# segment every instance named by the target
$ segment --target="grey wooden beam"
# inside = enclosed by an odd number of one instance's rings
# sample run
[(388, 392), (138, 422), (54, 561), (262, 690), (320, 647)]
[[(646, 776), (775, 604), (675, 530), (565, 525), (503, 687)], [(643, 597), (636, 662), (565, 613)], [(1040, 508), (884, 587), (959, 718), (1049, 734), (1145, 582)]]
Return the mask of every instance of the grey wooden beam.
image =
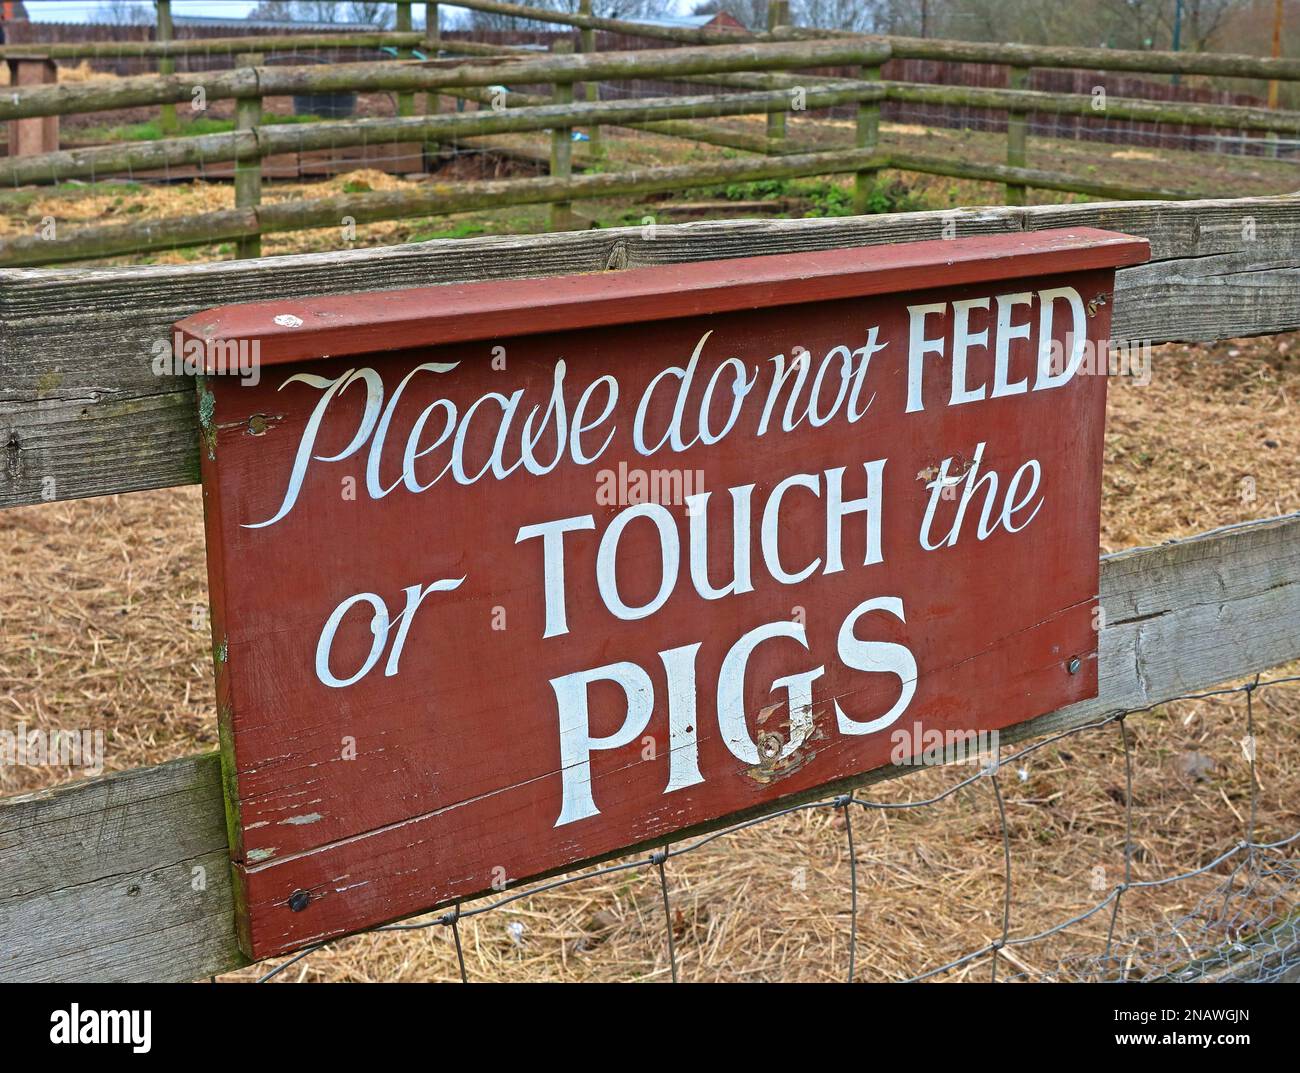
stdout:
[(954, 231), (957, 236), (1088, 225), (1144, 236), (1152, 243), (1152, 264), (1121, 270), (1117, 277), (1113, 333), (1117, 339), (1161, 341), (1227, 338), (1300, 329), (1300, 198), (1293, 196), (1182, 202), (1136, 202), (962, 210), (803, 220), (706, 222), (656, 227), (652, 235), (636, 228), (429, 242), (395, 247), (192, 265), (98, 269), (17, 269), (0, 271), (0, 507), (193, 483), (197, 480), (197, 430), (190, 383), (153, 372), (155, 346), (168, 339), (173, 321), (207, 308), (268, 298), (414, 287), (440, 283), (591, 272), (636, 266), (939, 238)]

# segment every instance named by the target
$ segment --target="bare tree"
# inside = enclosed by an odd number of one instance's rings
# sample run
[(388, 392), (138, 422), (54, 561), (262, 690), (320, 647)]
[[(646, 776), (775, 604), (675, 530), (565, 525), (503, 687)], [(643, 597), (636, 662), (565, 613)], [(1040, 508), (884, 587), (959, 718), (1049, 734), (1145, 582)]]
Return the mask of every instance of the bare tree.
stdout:
[[(593, 0), (593, 15), (604, 18), (632, 20), (641, 17), (661, 18), (675, 16), (678, 12), (676, 0)], [(577, 13), (579, 6), (578, 0), (566, 0), (559, 9)]]
[(261, 0), (248, 15), (248, 19), (263, 19), (279, 21), (296, 21), (334, 24), (344, 20), (342, 0)]
[[(1114, 47), (1168, 49), (1172, 47), (1175, 3), (1164, 0), (1098, 0), (1099, 25), (1105, 28), (1106, 36), (1103, 43)], [(1232, 17), (1249, 6), (1249, 0), (1183, 0), (1183, 15), (1180, 36), (1180, 48), (1189, 51), (1203, 51), (1212, 46), (1215, 38), (1226, 26)]]
[(393, 4), (379, 0), (349, 0), (347, 8), (348, 21), (360, 23), (380, 29), (389, 29), (395, 24), (395, 8)]
[(886, 17), (890, 5), (876, 0), (793, 0), (791, 7), (792, 20), (795, 25), (828, 29), (849, 30), (866, 33), (891, 32)]
[(1241, 0), (1185, 0), (1185, 21), (1182, 47), (1197, 51), (1204, 51), (1212, 45), (1216, 36), (1223, 30), (1236, 11), (1248, 5)]
[(111, 25), (149, 25), (154, 23), (155, 17), (152, 5), (132, 2), (128, 0), (108, 0), (97, 7), (90, 18), (92, 22)]
[[(1176, 0), (1072, 0), (1068, 3), (1052, 3), (1045, 0), (926, 0), (929, 36), (990, 41), (1136, 49), (1170, 49)], [(1250, 0), (1183, 0), (1182, 48), (1199, 51), (1211, 46), (1216, 36), (1226, 29), (1234, 15), (1249, 6)], [(876, 11), (877, 32), (913, 34), (919, 32), (916, 16), (921, 6), (919, 0), (871, 0), (864, 9)], [(830, 0), (798, 0), (808, 4)]]
[(1100, 0), (1097, 4), (1097, 24), (1102, 37), (1101, 43), (1109, 47), (1137, 49), (1157, 49), (1170, 47), (1172, 35), (1172, 16), (1175, 4), (1156, 0)]
[(294, 7), (293, 0), (261, 0), (247, 15), (248, 20), (262, 20), (289, 21), (294, 18)]
[(294, 5), (295, 18), (305, 21), (328, 23), (336, 23), (342, 20), (340, 0), (298, 0)]

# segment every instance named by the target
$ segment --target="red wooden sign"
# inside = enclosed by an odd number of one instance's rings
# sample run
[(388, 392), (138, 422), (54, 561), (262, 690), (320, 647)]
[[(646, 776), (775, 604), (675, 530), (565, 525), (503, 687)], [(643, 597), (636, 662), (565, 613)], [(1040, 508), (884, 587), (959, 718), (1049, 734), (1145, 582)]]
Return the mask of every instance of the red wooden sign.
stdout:
[(260, 958), (634, 847), (915, 755), (926, 731), (961, 734), (1007, 726), (1095, 694), (1099, 503), (1107, 340), (1114, 267), (1146, 259), (1146, 242), (1097, 230), (1068, 230), (259, 304), (205, 312), (178, 324), (175, 345), (207, 367), (199, 398), (218, 700), (243, 946)]

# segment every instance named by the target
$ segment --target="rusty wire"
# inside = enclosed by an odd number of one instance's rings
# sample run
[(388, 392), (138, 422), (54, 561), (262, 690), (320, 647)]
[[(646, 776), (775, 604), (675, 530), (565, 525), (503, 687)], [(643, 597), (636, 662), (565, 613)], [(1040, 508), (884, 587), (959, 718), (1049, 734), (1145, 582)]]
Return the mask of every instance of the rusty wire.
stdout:
[[(998, 937), (956, 959), (913, 975), (906, 982), (922, 982), (988, 957), (990, 980), (1190, 981), (1220, 978), (1230, 972), (1233, 979), (1276, 980), (1300, 964), (1300, 917), (1295, 912), (1300, 886), (1300, 862), (1282, 854), (1300, 842), (1300, 831), (1266, 844), (1255, 841), (1259, 786), (1256, 773), (1253, 698), (1258, 689), (1300, 681), (1300, 675), (1263, 680), (1257, 675), (1251, 683), (1188, 694), (1143, 707), (1116, 711), (1094, 721), (1046, 736), (1004, 757), (996, 757), (984, 768), (933, 796), (910, 802), (870, 801), (849, 793), (825, 800), (780, 807), (764, 815), (675, 845), (669, 843), (648, 855), (565, 876), (469, 907), (460, 902), (433, 920), (382, 925), (373, 932), (451, 928), (461, 982), (470, 982), (458, 924), (465, 918), (490, 913), (519, 900), (614, 873), (651, 868), (657, 871), (665, 920), (667, 951), (673, 983), (680, 979), (667, 863), (714, 841), (763, 823), (804, 811), (840, 810), (844, 816), (850, 879), (847, 981), (854, 982), (857, 974), (858, 873), (852, 814), (854, 807), (869, 810), (920, 809), (940, 803), (970, 785), (987, 779), (1001, 832), (1003, 864), (1002, 922)], [(998, 780), (999, 768), (1059, 741), (1113, 725), (1120, 729), (1125, 771), (1123, 879), (1093, 906), (1032, 935), (1013, 936), (1013, 855), (1005, 803)], [(1241, 840), (1198, 867), (1148, 881), (1133, 879), (1133, 757), (1125, 719), (1171, 702), (1235, 695), (1245, 695), (1251, 801)], [(1166, 887), (1205, 875), (1243, 854), (1220, 885), (1189, 912), (1164, 928), (1127, 937), (1126, 945), (1134, 949), (1144, 944), (1148, 951), (1136, 972), (1133, 955), (1120, 960), (1115, 954), (1118, 908), (1126, 891)], [(1098, 954), (1064, 958), (1054, 971), (1033, 975), (1024, 972), (998, 977), (999, 954), (1006, 949), (1041, 942), (1110, 908), (1105, 949)], [(300, 949), (257, 980), (268, 981), (337, 939)]]

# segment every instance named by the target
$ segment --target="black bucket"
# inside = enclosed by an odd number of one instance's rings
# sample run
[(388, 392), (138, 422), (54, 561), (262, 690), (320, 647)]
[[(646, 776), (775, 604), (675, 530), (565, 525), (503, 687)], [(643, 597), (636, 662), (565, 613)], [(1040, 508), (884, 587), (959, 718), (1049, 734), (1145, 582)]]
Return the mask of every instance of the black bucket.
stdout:
[(348, 117), (354, 114), (358, 95), (350, 90), (341, 92), (298, 95), (293, 96), (293, 110), (295, 115), (309, 115), (333, 119)]
[[(355, 114), (357, 95), (353, 90), (293, 95), (293, 113), (299, 116), (307, 115), (331, 119), (345, 118)], [(278, 53), (268, 60), (268, 65), (302, 65), (327, 63), (323, 58), (310, 54)]]

